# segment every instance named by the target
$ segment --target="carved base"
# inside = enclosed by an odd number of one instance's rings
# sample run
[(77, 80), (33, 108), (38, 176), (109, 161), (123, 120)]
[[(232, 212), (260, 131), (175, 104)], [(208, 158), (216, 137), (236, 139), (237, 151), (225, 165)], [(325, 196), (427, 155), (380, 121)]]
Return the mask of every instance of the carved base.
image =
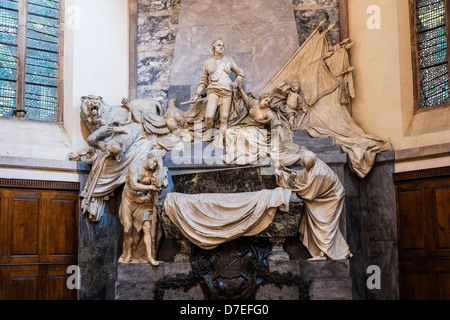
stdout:
[[(289, 273), (295, 276), (301, 276), (304, 280), (309, 282), (309, 299), (314, 300), (352, 300), (352, 282), (350, 276), (349, 260), (308, 261), (290, 260), (288, 261), (269, 261), (269, 271), (275, 276), (279, 276), (280, 285), (266, 282), (258, 286), (254, 296), (254, 300), (300, 300), (299, 291), (296, 286), (280, 283), (289, 279), (283, 277)], [(115, 300), (155, 300), (155, 290), (159, 282), (166, 277), (174, 278), (178, 275), (184, 284), (191, 281), (191, 285), (186, 291), (183, 287), (175, 288), (165, 288), (162, 300), (208, 300), (199, 283), (190, 280), (189, 275), (193, 270), (190, 263), (184, 262), (165, 262), (156, 267), (146, 264), (118, 264), (117, 275), (115, 286)]]
[(285, 251), (283, 247), (285, 240), (285, 238), (269, 238), (269, 240), (272, 245), (272, 249), (271, 254), (268, 259), (270, 261), (287, 261), (291, 258), (289, 258), (289, 254)]

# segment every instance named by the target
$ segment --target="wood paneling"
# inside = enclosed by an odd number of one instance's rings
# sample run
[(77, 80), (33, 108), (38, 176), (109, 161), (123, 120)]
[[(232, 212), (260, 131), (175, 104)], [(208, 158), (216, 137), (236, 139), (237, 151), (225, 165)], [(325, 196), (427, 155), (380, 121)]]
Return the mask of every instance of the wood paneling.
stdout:
[[(435, 246), (437, 250), (450, 250), (450, 216), (449, 212), (450, 204), (450, 187), (446, 187), (444, 188), (438, 188), (433, 190), (434, 192), (436, 204), (436, 218), (435, 222), (437, 235), (436, 238), (436, 244)], [(446, 256), (450, 254), (444, 254)]]
[(425, 232), (425, 227), (424, 222), (426, 219), (424, 207), (424, 197), (421, 189), (417, 189), (414, 185), (409, 185), (398, 188), (398, 206), (403, 209), (399, 213), (399, 218), (402, 222), (399, 226), (398, 231), (399, 245), (402, 251), (403, 256), (408, 255), (410, 250), (415, 251), (411, 254), (415, 256), (419, 254), (422, 256), (426, 256)]
[(70, 275), (66, 273), (67, 265), (55, 265), (51, 266), (48, 266), (47, 273), (47, 286), (45, 294), (45, 300), (76, 300), (77, 296), (76, 297), (77, 291), (68, 289), (66, 284), (67, 280)]
[(51, 193), (48, 195), (49, 199), (49, 211), (50, 213), (47, 218), (47, 249), (46, 254), (49, 262), (57, 262), (74, 261), (76, 260), (78, 244), (77, 245), (78, 206), (77, 204), (78, 200), (77, 196), (72, 198), (67, 197), (67, 195), (62, 196), (58, 193)]
[(427, 300), (430, 295), (430, 292), (428, 286), (428, 274), (425, 272), (421, 273), (417, 272), (403, 272), (401, 279), (401, 284), (400, 299), (407, 300)]
[[(33, 192), (29, 193), (25, 192), (20, 192), (12, 198), (11, 205), (11, 215), (10, 219), (11, 223), (10, 232), (10, 240), (12, 243), (10, 255), (19, 258), (16, 262), (37, 262), (37, 258), (39, 254), (38, 240), (39, 232), (39, 211), (40, 203), (39, 194)], [(28, 255), (31, 261), (25, 260), (21, 260), (27, 258)]]
[(77, 290), (69, 290), (66, 285), (67, 278), (71, 275), (66, 272), (68, 265), (77, 264), (78, 238), (78, 191), (72, 191), (30, 190), (9, 188), (0, 189), (0, 299), (8, 299), (45, 300), (76, 299)]
[[(25, 272), (22, 274), (15, 272), (10, 276), (10, 285), (11, 289), (10, 294), (10, 299), (15, 300), (39, 300), (39, 282), (38, 271), (31, 268), (31, 267), (26, 270), (20, 270)], [(16, 267), (15, 270), (19, 270)]]
[(450, 285), (450, 274), (449, 270), (444, 272), (439, 272), (437, 273), (438, 293), (438, 299), (446, 300), (450, 300), (450, 289), (449, 291)]
[[(396, 176), (397, 223), (399, 254), (399, 266), (400, 298), (409, 300), (450, 299), (450, 177), (446, 174), (442, 176), (438, 174), (434, 177), (428, 174), (419, 179), (409, 179), (408, 176), (413, 177), (414, 175), (402, 174), (403, 180)], [(436, 173), (445, 171), (436, 169)]]

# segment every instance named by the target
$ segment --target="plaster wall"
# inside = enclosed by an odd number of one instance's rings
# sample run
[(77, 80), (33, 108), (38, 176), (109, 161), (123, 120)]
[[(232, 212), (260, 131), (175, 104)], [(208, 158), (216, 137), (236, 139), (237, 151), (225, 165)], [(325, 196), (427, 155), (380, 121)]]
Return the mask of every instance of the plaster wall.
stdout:
[[(121, 99), (128, 96), (128, 2), (121, 0), (67, 0), (65, 5), (64, 62), (64, 120), (62, 124), (33, 121), (19, 121), (15, 119), (0, 119), (0, 157), (6, 157), (4, 161), (0, 161), (0, 176), (6, 178), (22, 178), (44, 180), (52, 179), (59, 180), (73, 180), (78, 179), (70, 172), (69, 177), (63, 168), (59, 173), (57, 167), (53, 168), (51, 172), (37, 168), (33, 164), (36, 159), (45, 160), (54, 165), (53, 161), (68, 161), (68, 153), (81, 151), (86, 145), (85, 139), (87, 132), (80, 121), (80, 96), (94, 94), (102, 96), (106, 102), (112, 105), (120, 104)], [(32, 166), (31, 170), (25, 171), (11, 168), (11, 163), (21, 163), (23, 167)]]
[[(438, 146), (450, 142), (450, 107), (434, 107), (419, 111), (414, 109), (413, 75), (411, 53), (410, 26), (410, 16), (408, 0), (348, 0), (349, 24), (350, 37), (355, 43), (351, 54), (352, 64), (358, 67), (354, 70), (356, 98), (352, 103), (353, 118), (365, 132), (389, 140), (396, 151), (406, 149), (421, 148), (429, 146)], [(419, 165), (415, 159), (402, 159), (402, 163), (396, 166), (396, 171), (404, 171), (413, 170), (417, 168), (443, 166), (448, 165), (448, 153), (446, 158), (441, 155), (431, 156), (429, 161), (422, 159)], [(370, 28), (374, 21), (378, 21), (378, 27)]]

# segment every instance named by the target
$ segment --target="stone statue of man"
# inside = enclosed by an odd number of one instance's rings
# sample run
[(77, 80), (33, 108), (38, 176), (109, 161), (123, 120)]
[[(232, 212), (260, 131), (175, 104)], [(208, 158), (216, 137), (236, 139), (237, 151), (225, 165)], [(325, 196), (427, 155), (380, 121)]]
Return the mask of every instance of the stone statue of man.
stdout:
[[(207, 130), (204, 137), (204, 141), (210, 141), (212, 137), (209, 129), (213, 129), (213, 122), (217, 109), (219, 109), (219, 119), (220, 123), (219, 130), (224, 138), (227, 127), (227, 122), (230, 114), (232, 103), (232, 91), (241, 85), (244, 75), (243, 71), (232, 58), (224, 55), (225, 45), (221, 39), (215, 39), (212, 43), (213, 56), (209, 58), (203, 63), (202, 70), (202, 77), (195, 96), (190, 102), (195, 103), (206, 87), (207, 93), (207, 104), (205, 114), (205, 126)], [(234, 81), (231, 80), (230, 75), (231, 71), (235, 73), (236, 77)]]

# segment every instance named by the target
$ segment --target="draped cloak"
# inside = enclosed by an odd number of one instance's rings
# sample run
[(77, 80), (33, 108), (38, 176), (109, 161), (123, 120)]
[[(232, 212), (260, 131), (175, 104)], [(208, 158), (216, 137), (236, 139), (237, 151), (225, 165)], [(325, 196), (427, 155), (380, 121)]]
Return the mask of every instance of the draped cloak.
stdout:
[(342, 234), (339, 228), (339, 224), (344, 204), (345, 190), (338, 177), (331, 168), (317, 157), (315, 165), (309, 171), (305, 169), (296, 172), (293, 186), (289, 182), (290, 173), (280, 170), (276, 170), (276, 179), (279, 186), (292, 190), (303, 200), (305, 205), (303, 214), (301, 218), (299, 227), (300, 239), (313, 257), (319, 256), (322, 252), (328, 257), (335, 260), (346, 259), (350, 253), (349, 247)]

